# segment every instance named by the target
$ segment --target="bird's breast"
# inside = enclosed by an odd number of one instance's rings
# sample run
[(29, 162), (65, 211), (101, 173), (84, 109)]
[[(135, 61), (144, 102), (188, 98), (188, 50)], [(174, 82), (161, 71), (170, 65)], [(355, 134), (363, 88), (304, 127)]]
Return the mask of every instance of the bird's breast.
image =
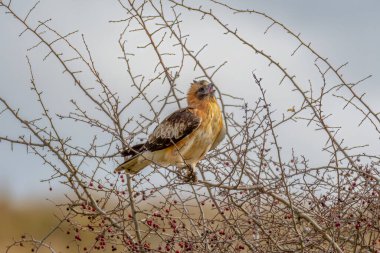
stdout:
[(195, 131), (178, 143), (181, 148), (175, 151), (180, 153), (184, 158), (192, 163), (196, 163), (204, 157), (214, 143), (218, 136), (220, 132), (223, 125), (222, 115), (218, 105), (216, 103), (211, 105), (205, 110), (199, 110), (197, 114), (202, 119), (201, 124)]
[(190, 164), (194, 165), (199, 162), (203, 158), (213, 145), (215, 141), (218, 137), (223, 126), (223, 121), (220, 109), (216, 102), (204, 108), (195, 110), (194, 113), (201, 118), (201, 123), (199, 127), (190, 134), (174, 145), (161, 151), (157, 152), (156, 158), (153, 160), (160, 164), (182, 166), (186, 164)]

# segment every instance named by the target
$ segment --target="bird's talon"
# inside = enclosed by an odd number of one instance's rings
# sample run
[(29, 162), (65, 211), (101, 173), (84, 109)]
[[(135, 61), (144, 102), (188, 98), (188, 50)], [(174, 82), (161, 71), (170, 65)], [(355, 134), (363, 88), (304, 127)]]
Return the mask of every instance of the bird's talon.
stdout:
[[(184, 182), (189, 183), (196, 183), (198, 180), (195, 172), (194, 171), (193, 167), (191, 166), (187, 166), (185, 167), (186, 169), (186, 174), (182, 173), (181, 172)], [(182, 172), (182, 170), (180, 171)]]

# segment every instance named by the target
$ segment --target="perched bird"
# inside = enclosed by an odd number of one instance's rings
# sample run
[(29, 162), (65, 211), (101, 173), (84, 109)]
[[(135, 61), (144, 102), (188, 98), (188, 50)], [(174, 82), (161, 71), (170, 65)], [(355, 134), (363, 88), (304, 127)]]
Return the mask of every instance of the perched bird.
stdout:
[(193, 82), (187, 94), (188, 107), (176, 111), (170, 115), (159, 124), (150, 135), (145, 143), (136, 145), (120, 153), (129, 158), (115, 169), (115, 172), (124, 171), (133, 174), (137, 173), (144, 168), (152, 163), (165, 167), (173, 165), (182, 170), (184, 167), (187, 171), (185, 178), (186, 181), (196, 181), (196, 176), (194, 170), (197, 163), (204, 158), (207, 152), (215, 148), (223, 139), (226, 132), (221, 110), (214, 95), (215, 91), (213, 84), (204, 80)]

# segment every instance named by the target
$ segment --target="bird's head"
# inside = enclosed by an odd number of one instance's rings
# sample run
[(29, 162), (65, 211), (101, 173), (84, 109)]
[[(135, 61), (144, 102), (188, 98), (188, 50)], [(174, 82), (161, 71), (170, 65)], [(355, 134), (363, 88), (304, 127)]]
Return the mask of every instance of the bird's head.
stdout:
[(187, 97), (189, 106), (194, 106), (200, 103), (207, 102), (216, 101), (215, 98), (215, 91), (214, 84), (210, 83), (209, 82), (205, 80), (200, 80), (202, 81), (193, 81), (190, 88), (188, 92), (188, 96)]

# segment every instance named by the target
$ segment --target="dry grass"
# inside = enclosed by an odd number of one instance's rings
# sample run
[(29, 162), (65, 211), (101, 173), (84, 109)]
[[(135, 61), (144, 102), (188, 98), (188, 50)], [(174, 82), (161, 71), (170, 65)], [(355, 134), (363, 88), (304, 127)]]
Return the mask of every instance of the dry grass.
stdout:
[[(29, 203), (17, 206), (6, 200), (0, 200), (0, 244), (0, 251), (5, 253), (7, 246), (12, 244), (15, 240), (19, 240), (23, 236), (27, 236), (32, 235), (36, 238), (41, 239), (46, 235), (57, 222), (57, 221), (53, 215), (54, 211), (51, 206), (43, 204), (35, 204)], [(66, 245), (70, 243), (70, 238), (63, 238), (57, 234), (48, 239), (56, 246), (58, 251), (66, 249)], [(26, 252), (31, 252), (31, 247), (26, 245), (23, 247), (17, 247), (10, 250), (11, 253)], [(41, 248), (40, 253), (49, 252)]]
[[(8, 246), (25, 236), (29, 239), (31, 234), (36, 239), (40, 240), (46, 236), (52, 228), (56, 226), (59, 221), (53, 214), (58, 210), (47, 202), (42, 203), (25, 203), (22, 205), (15, 205), (8, 201), (4, 200), (0, 200), (0, 252), (5, 252)], [(57, 252), (84, 252), (93, 246), (94, 238), (93, 234), (82, 233), (82, 241), (79, 242), (74, 239), (75, 231), (70, 230), (69, 224), (62, 224), (59, 230), (56, 230), (44, 243), (52, 244)], [(32, 252), (32, 246), (26, 244), (22, 247), (13, 247), (9, 252), (11, 253)], [(204, 214), (206, 218), (211, 220), (217, 212), (207, 205), (205, 205)], [(145, 240), (155, 247), (161, 242), (156, 235), (153, 234)], [(199, 214), (195, 208), (189, 208), (189, 213), (195, 221)], [(85, 227), (89, 220), (83, 218), (75, 222), (82, 223)], [(51, 252), (46, 249), (41, 247), (38, 251), (40, 253)], [(111, 246), (106, 246), (103, 252), (111, 252)], [(173, 217), (177, 216), (174, 210), (172, 213)], [(285, 232), (280, 228), (279, 233)], [(352, 249), (348, 249), (348, 252), (353, 252)], [(212, 228), (214, 225), (209, 224)]]

